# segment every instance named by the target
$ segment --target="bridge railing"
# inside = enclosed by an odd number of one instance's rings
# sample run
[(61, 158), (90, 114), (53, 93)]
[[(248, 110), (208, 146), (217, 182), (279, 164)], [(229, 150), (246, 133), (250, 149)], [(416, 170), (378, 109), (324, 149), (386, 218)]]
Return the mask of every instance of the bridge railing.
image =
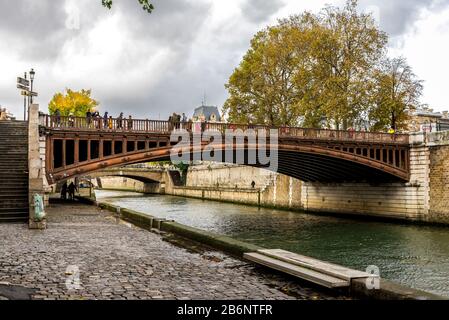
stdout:
[(60, 116), (41, 114), (40, 117), (40, 125), (46, 128), (53, 129), (61, 129), (75, 131), (87, 130), (96, 131), (109, 131), (113, 132), (120, 131), (158, 133), (170, 133), (172, 130), (168, 121), (134, 119), (125, 118), (121, 119), (117, 118), (110, 118), (106, 119), (102, 118), (92, 118), (68, 116)]
[(336, 130), (290, 127), (272, 127), (263, 125), (222, 123), (196, 122), (175, 122), (156, 120), (133, 119), (125, 118), (121, 119), (115, 118), (107, 118), (109, 119), (50, 115), (40, 114), (40, 126), (50, 129), (61, 129), (75, 131), (85, 131), (120, 132), (153, 133), (170, 134), (172, 131), (182, 129), (192, 132), (202, 132), (206, 130), (218, 131), (223, 134), (228, 130), (235, 131), (240, 130), (244, 132), (253, 129), (257, 135), (259, 129), (265, 129), (269, 134), (269, 130), (276, 130), (280, 137), (289, 137), (293, 138), (332, 141), (343, 141), (409, 144), (409, 136), (406, 134), (393, 134), (378, 132), (357, 131), (349, 130), (348, 131)]

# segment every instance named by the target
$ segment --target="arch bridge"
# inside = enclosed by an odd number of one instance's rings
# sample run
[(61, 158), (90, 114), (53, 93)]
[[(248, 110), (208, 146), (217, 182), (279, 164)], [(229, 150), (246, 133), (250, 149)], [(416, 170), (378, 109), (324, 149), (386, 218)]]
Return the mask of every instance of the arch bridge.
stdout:
[[(105, 122), (102, 118), (94, 119), (52, 116), (41, 114), (39, 120), (41, 141), (45, 141), (45, 170), (48, 182), (51, 184), (78, 176), (87, 175), (99, 170), (133, 164), (169, 160), (172, 149), (177, 147), (177, 142), (170, 141), (173, 131), (183, 129), (192, 137), (196, 134), (208, 130), (222, 135), (229, 130), (238, 134), (249, 129), (275, 130), (278, 136), (277, 172), (308, 182), (405, 182), (410, 180), (410, 147), (408, 135), (351, 131), (312, 129), (289, 127), (270, 127), (259, 125), (247, 125), (212, 123), (176, 123), (165, 121), (130, 119), (110, 119)], [(258, 150), (261, 146), (246, 139), (242, 141), (235, 139), (232, 146), (234, 153), (241, 151), (245, 154), (245, 164), (253, 166), (264, 167), (259, 161), (252, 163), (248, 162), (248, 152)], [(200, 150), (192, 144), (188, 147), (190, 159), (202, 154), (210, 141), (203, 141)], [(214, 144), (215, 152), (224, 151), (228, 146), (224, 143)], [(223, 155), (221, 162), (227, 161)], [(270, 141), (268, 137), (268, 150)]]
[(125, 168), (114, 167), (96, 171), (89, 174), (90, 179), (91, 178), (116, 177), (130, 178), (131, 179), (145, 183), (159, 183), (163, 181), (164, 177), (165, 170), (157, 168), (141, 168), (128, 166)]

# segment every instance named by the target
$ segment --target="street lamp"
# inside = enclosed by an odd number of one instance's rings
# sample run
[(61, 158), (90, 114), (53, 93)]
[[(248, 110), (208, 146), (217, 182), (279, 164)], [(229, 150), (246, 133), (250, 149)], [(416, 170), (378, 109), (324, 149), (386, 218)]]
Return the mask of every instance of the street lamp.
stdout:
[(32, 97), (33, 91), (33, 83), (35, 76), (35, 72), (33, 68), (32, 68), (30, 72), (29, 71), (31, 83), (30, 92), (31, 90), (30, 95), (30, 104), (34, 103), (33, 102), (33, 95)]

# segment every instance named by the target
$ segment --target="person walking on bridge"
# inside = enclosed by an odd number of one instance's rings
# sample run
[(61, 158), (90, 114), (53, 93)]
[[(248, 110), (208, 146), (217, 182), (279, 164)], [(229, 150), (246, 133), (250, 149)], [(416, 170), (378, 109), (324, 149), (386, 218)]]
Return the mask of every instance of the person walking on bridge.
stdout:
[(110, 116), (107, 123), (109, 130), (112, 130), (113, 126), (113, 121), (112, 116)]
[(132, 131), (133, 127), (133, 120), (131, 115), (130, 114), (127, 122), (127, 127), (128, 131)]
[(59, 127), (61, 122), (61, 113), (59, 109), (56, 109), (55, 114), (54, 112), (56, 127)]
[(90, 110), (89, 109), (86, 113), (86, 119), (87, 127), (90, 128), (92, 120), (92, 114)]
[(124, 116), (123, 112), (121, 112), (117, 120), (118, 120), (117, 123), (117, 129), (123, 129), (123, 120)]
[(108, 112), (105, 112), (103, 118), (103, 126), (106, 130), (108, 127), (108, 119), (109, 117)]

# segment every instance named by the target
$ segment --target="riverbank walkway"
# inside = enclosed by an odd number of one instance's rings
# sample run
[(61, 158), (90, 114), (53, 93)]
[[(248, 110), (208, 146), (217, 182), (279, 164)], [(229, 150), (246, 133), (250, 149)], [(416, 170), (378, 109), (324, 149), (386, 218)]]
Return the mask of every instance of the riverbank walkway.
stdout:
[(26, 225), (18, 224), (0, 224), (0, 299), (47, 299), (51, 300), (64, 299), (183, 299), (332, 299), (339, 298), (317, 288), (308, 286), (286, 277), (248, 263), (184, 240), (152, 233), (117, 220), (112, 214), (92, 206), (76, 203), (69, 204), (53, 204), (48, 210), (48, 229), (43, 231), (28, 229)]

